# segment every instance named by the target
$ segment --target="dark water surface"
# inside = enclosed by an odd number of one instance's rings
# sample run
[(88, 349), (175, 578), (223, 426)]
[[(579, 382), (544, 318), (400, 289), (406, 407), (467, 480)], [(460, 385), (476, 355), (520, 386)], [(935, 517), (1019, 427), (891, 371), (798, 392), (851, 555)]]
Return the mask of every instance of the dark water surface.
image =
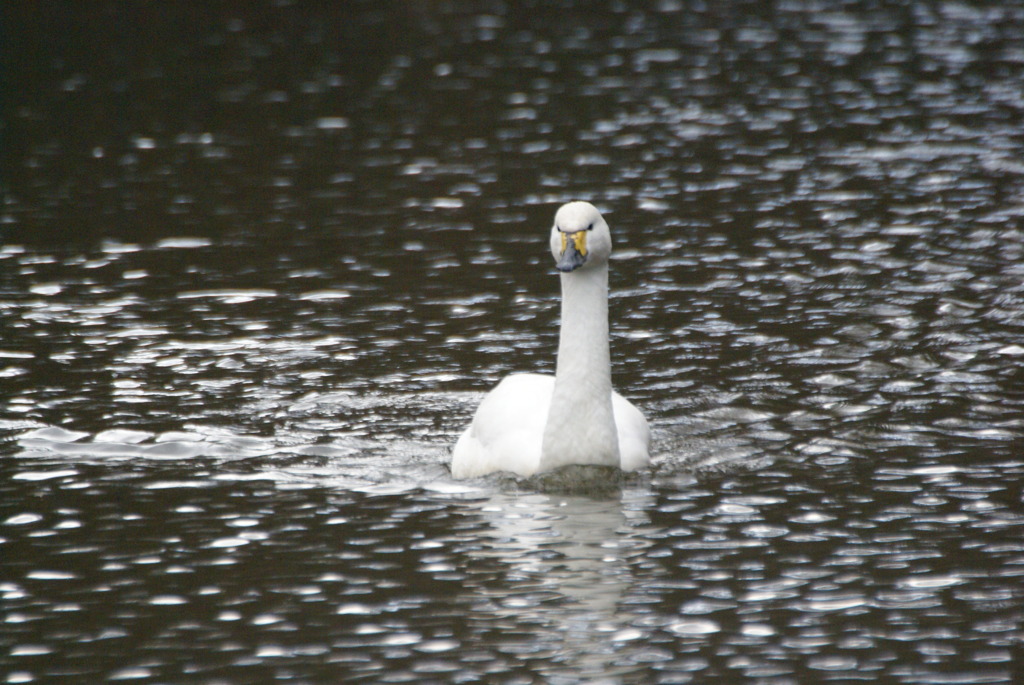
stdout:
[[(3, 117), (0, 129), (0, 671), (8, 682), (301, 682), (686, 683), (731, 682), (1012, 683), (1024, 678), (1024, 14), (1022, 2), (662, 2), (604, 4), (467, 2), (261, 3), (13, 3), (3, 8)], [(611, 308), (615, 385), (652, 419), (656, 458), (650, 471), (609, 496), (563, 495), (501, 478), (457, 483), (447, 474), (448, 451), (484, 391), (509, 371), (553, 370), (558, 311), (546, 233), (559, 202), (587, 198), (604, 209), (617, 241)]]

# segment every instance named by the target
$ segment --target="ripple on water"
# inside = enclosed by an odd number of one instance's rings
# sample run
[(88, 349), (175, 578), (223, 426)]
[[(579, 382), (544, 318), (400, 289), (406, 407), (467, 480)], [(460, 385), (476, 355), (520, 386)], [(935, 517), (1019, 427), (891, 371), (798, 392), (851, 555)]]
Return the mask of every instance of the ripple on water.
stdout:
[[(179, 21), (174, 3), (151, 7), (167, 32), (130, 32), (65, 13), (44, 21), (88, 25), (90, 41), (133, 55), (144, 39), (147, 62), (108, 70), (105, 50), (69, 50), (58, 65), (25, 13), (14, 12), (15, 161), (0, 217), (0, 312), (4, 313), (0, 553), (12, 682), (38, 682), (73, 673), (86, 680), (351, 681), (649, 682), (874, 680), (900, 683), (1011, 682), (1021, 640), (1021, 441), (1022, 193), (1020, 2), (924, 7), (795, 5), (737, 18), (719, 7), (662, 0), (644, 12), (633, 8), (483, 14), (418, 7), (409, 16), (353, 6), (322, 11), (280, 2), (262, 22), (229, 10)], [(650, 475), (616, 484), (600, 497), (581, 498), (511, 478), (454, 483), (445, 469), (450, 445), (484, 391), (510, 370), (554, 370), (558, 287), (540, 248), (553, 206), (578, 195), (600, 201), (617, 233), (610, 306), (616, 385), (651, 416), (657, 456)], [(138, 106), (108, 126), (101, 115), (111, 89)], [(264, 61), (276, 65), (269, 82), (252, 71)]]

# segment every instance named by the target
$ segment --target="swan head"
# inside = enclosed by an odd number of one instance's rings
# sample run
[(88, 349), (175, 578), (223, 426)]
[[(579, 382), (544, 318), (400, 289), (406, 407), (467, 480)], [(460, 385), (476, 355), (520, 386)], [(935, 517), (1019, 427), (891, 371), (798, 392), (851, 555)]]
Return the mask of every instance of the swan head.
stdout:
[(612, 246), (610, 231), (607, 224), (599, 212), (592, 204), (582, 201), (575, 201), (563, 205), (556, 213), (550, 237), (551, 250), (556, 262), (556, 268), (563, 273), (571, 272), (577, 269), (607, 262), (611, 252)]

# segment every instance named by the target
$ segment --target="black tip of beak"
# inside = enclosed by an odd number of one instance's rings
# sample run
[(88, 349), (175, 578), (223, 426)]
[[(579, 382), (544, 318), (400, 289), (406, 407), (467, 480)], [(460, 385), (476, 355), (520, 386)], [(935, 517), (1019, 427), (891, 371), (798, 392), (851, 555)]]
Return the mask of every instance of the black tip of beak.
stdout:
[(566, 248), (557, 262), (556, 267), (560, 272), (567, 273), (573, 271), (583, 265), (587, 258), (579, 252), (572, 241), (568, 241)]

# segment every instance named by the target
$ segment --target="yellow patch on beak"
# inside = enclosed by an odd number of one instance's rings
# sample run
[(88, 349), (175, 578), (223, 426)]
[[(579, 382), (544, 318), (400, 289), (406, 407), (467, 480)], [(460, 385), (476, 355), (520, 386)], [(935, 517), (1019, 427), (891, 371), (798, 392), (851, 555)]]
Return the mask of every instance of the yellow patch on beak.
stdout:
[(561, 242), (562, 246), (561, 251), (564, 254), (568, 244), (568, 239), (571, 235), (576, 250), (580, 255), (585, 257), (587, 253), (586, 240), (586, 231), (575, 231), (577, 232), (569, 233), (561, 232)]

